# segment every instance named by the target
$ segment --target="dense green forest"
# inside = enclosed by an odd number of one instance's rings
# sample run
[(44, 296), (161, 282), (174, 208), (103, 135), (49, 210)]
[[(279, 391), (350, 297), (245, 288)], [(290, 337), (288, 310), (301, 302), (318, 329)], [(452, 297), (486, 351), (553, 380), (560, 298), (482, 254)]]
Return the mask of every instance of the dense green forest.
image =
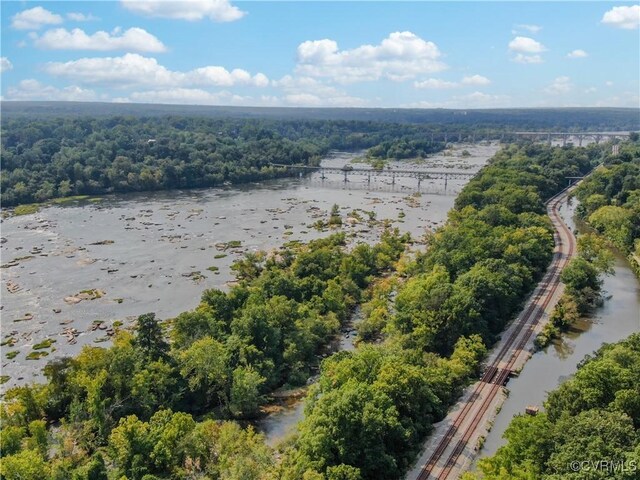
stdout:
[(366, 151), (368, 156), (377, 159), (396, 159), (400, 160), (414, 158), (424, 158), (428, 155), (442, 149), (441, 143), (436, 142), (432, 142), (428, 139), (418, 139), (414, 140), (402, 139), (386, 140)]
[(575, 194), (580, 202), (578, 209), (579, 216), (611, 243), (622, 252), (630, 256), (630, 262), (635, 268), (636, 273), (640, 276), (640, 142), (621, 144), (619, 156), (609, 155), (605, 160), (604, 164), (578, 187)]
[(136, 116), (140, 117), (163, 116), (181, 116), (242, 119), (253, 118), (285, 120), (348, 120), (397, 123), (429, 124), (430, 128), (436, 130), (455, 131), (459, 128), (481, 132), (485, 129), (516, 130), (550, 129), (568, 131), (609, 131), (614, 130), (640, 131), (640, 111), (636, 108), (539, 108), (513, 109), (456, 109), (360, 108), (309, 108), (212, 106), (69, 102), (5, 102), (1, 103), (3, 120), (19, 117), (43, 118), (69, 116)]
[[(241, 283), (228, 293), (205, 291), (200, 307), (161, 325), (150, 315), (140, 316), (136, 333), (119, 332), (112, 348), (85, 347), (78, 358), (55, 361), (46, 368), (48, 383), (8, 390), (2, 410), (4, 446), (0, 473), (6, 480), (50, 478), (151, 480), (161, 478), (352, 480), (401, 478), (434, 422), (440, 420), (468, 382), (477, 376), (482, 357), (546, 269), (553, 252), (553, 235), (543, 202), (564, 187), (567, 176), (582, 176), (603, 159), (603, 147), (557, 148), (530, 144), (506, 147), (462, 190), (445, 226), (428, 238), (428, 251), (402, 255), (408, 239), (388, 231), (377, 246), (360, 245), (347, 253), (342, 235), (336, 235), (302, 246), (290, 245), (274, 256), (250, 255), (234, 267)], [(304, 383), (316, 363), (318, 351), (337, 330), (354, 305), (366, 300), (360, 347), (354, 351), (335, 354), (322, 361), (319, 381), (311, 387), (299, 433), (274, 454), (251, 429), (242, 429), (228, 419), (254, 416), (265, 393), (278, 386)]]
[[(635, 334), (616, 344), (603, 345), (593, 356), (587, 356), (581, 363), (575, 376), (550, 393), (545, 404), (545, 411), (535, 416), (521, 415), (514, 417), (504, 435), (508, 442), (492, 457), (480, 460), (479, 467), (484, 480), (575, 479), (637, 479), (640, 471), (640, 334)], [(478, 477), (471, 474), (465, 476), (465, 480), (471, 480)]]
[(4, 120), (2, 126), (2, 163), (1, 196), (3, 207), (77, 195), (96, 195), (114, 192), (144, 191), (215, 186), (274, 178), (293, 174), (289, 169), (272, 167), (270, 163), (316, 165), (330, 149), (354, 150), (368, 148), (385, 142), (398, 143), (414, 143), (420, 141), (428, 153), (441, 150), (444, 142), (423, 140), (429, 135), (426, 126), (347, 121), (296, 121), (212, 119), (197, 117), (156, 117), (142, 118), (129, 117), (57, 117), (37, 120), (27, 117)]
[(98, 195), (106, 193), (204, 187), (269, 179), (292, 174), (287, 168), (273, 168), (270, 163), (315, 165), (331, 148), (349, 150), (371, 148), (370, 157), (377, 159), (423, 157), (444, 148), (444, 134), (449, 132), (449, 138), (497, 139), (508, 131), (534, 129), (569, 130), (628, 129), (639, 130), (637, 112), (631, 109), (487, 110), (468, 111), (442, 110), (328, 109), (269, 109), (65, 103), (3, 102), (1, 156), (2, 160), (1, 199), (5, 207), (79, 195)]

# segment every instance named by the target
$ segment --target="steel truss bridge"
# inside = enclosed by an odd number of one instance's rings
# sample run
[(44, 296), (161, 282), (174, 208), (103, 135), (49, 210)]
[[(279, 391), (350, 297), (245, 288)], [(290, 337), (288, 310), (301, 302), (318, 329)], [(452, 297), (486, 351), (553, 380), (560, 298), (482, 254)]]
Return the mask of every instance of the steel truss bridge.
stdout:
[(445, 188), (449, 180), (468, 180), (476, 176), (475, 172), (452, 172), (398, 169), (375, 169), (328, 167), (318, 167), (302, 165), (291, 165), (270, 163), (271, 167), (285, 168), (303, 173), (306, 172), (319, 172), (323, 181), (327, 174), (342, 174), (346, 183), (349, 176), (357, 176), (366, 177), (368, 183), (370, 183), (372, 177), (387, 177), (392, 179), (392, 184), (395, 184), (395, 179), (401, 177), (416, 178), (420, 187), (421, 181), (430, 180), (445, 180)]

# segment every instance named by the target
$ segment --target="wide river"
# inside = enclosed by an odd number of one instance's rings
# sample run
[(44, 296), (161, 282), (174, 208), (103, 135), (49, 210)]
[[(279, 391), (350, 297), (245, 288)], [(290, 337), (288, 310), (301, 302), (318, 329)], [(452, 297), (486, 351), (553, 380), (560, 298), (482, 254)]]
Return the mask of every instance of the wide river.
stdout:
[[(108, 195), (96, 202), (80, 202), (46, 207), (34, 214), (2, 219), (2, 316), (2, 375), (9, 377), (2, 389), (34, 380), (43, 381), (41, 369), (52, 358), (77, 354), (84, 345), (108, 345), (110, 329), (117, 320), (128, 328), (139, 314), (155, 312), (160, 319), (166, 319), (197, 306), (202, 291), (208, 288), (224, 288), (234, 279), (229, 266), (246, 252), (273, 249), (290, 240), (307, 241), (330, 233), (316, 231), (311, 225), (318, 219), (326, 219), (333, 204), (338, 204), (345, 220), (353, 210), (374, 211), (378, 220), (391, 219), (394, 225), (418, 238), (443, 222), (464, 182), (450, 180), (446, 188), (442, 181), (423, 182), (418, 190), (415, 178), (398, 178), (392, 186), (390, 178), (373, 178), (369, 185), (363, 177), (352, 177), (346, 184), (339, 174), (322, 180), (316, 173), (310, 177), (278, 180), (241, 186), (183, 191)], [(498, 149), (498, 144), (459, 145), (419, 163), (405, 162), (391, 166), (438, 171), (477, 172)], [(371, 228), (365, 223), (346, 223), (342, 230), (352, 234), (351, 241), (377, 242), (382, 226)], [(323, 161), (324, 166), (341, 166), (354, 160), (358, 154), (334, 153)], [(33, 349), (37, 344), (46, 340), (55, 341), (49, 348)], [(34, 359), (34, 352), (46, 352), (46, 356)]]

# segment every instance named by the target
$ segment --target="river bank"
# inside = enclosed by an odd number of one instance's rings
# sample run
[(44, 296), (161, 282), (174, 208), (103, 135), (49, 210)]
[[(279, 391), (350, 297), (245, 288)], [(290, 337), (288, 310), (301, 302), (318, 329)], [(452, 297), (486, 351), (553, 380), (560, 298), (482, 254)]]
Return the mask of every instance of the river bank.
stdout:
[[(495, 418), (491, 430), (487, 435), (477, 458), (493, 455), (505, 442), (502, 436), (514, 415), (522, 413), (528, 405), (542, 406), (548, 392), (554, 389), (574, 373), (578, 364), (585, 356), (594, 352), (604, 343), (614, 343), (640, 330), (640, 285), (624, 256), (616, 255), (613, 275), (604, 278), (603, 294), (606, 299), (603, 305), (595, 310), (591, 315), (583, 317), (558, 338), (553, 340), (549, 346), (532, 355), (518, 377), (509, 381), (509, 395), (504, 402), (499, 413)], [(564, 203), (560, 210), (565, 221), (573, 231), (581, 229), (574, 220), (575, 202)]]

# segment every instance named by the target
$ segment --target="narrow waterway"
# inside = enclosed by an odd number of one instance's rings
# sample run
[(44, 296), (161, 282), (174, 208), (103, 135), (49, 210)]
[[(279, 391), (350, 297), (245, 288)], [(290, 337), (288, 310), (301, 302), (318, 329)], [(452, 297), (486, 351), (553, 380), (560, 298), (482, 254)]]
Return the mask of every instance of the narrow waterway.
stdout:
[[(261, 432), (265, 434), (265, 442), (271, 446), (275, 446), (282, 441), (289, 435), (293, 433), (298, 422), (302, 420), (304, 415), (304, 396), (299, 396), (277, 410), (256, 422), (256, 426)], [(357, 336), (355, 328), (359, 321), (362, 320), (362, 313), (359, 305), (354, 311), (350, 319), (346, 324), (342, 326), (341, 330), (329, 347), (329, 352), (346, 351), (353, 351), (356, 347), (355, 341)], [(315, 378), (310, 378), (309, 383), (315, 382)]]
[[(623, 256), (616, 255), (613, 275), (604, 278), (603, 294), (606, 299), (603, 305), (590, 315), (579, 320), (560, 338), (555, 340), (546, 348), (531, 357), (518, 377), (511, 380), (508, 385), (509, 394), (494, 422), (491, 431), (485, 440), (479, 458), (493, 455), (505, 442), (503, 435), (514, 415), (523, 413), (527, 405), (536, 405), (541, 407), (549, 391), (553, 390), (575, 372), (578, 364), (587, 355), (592, 353), (605, 343), (617, 342), (640, 330), (640, 284)], [(573, 220), (575, 205), (570, 203), (562, 206), (560, 210), (566, 222), (574, 231), (584, 229)]]

